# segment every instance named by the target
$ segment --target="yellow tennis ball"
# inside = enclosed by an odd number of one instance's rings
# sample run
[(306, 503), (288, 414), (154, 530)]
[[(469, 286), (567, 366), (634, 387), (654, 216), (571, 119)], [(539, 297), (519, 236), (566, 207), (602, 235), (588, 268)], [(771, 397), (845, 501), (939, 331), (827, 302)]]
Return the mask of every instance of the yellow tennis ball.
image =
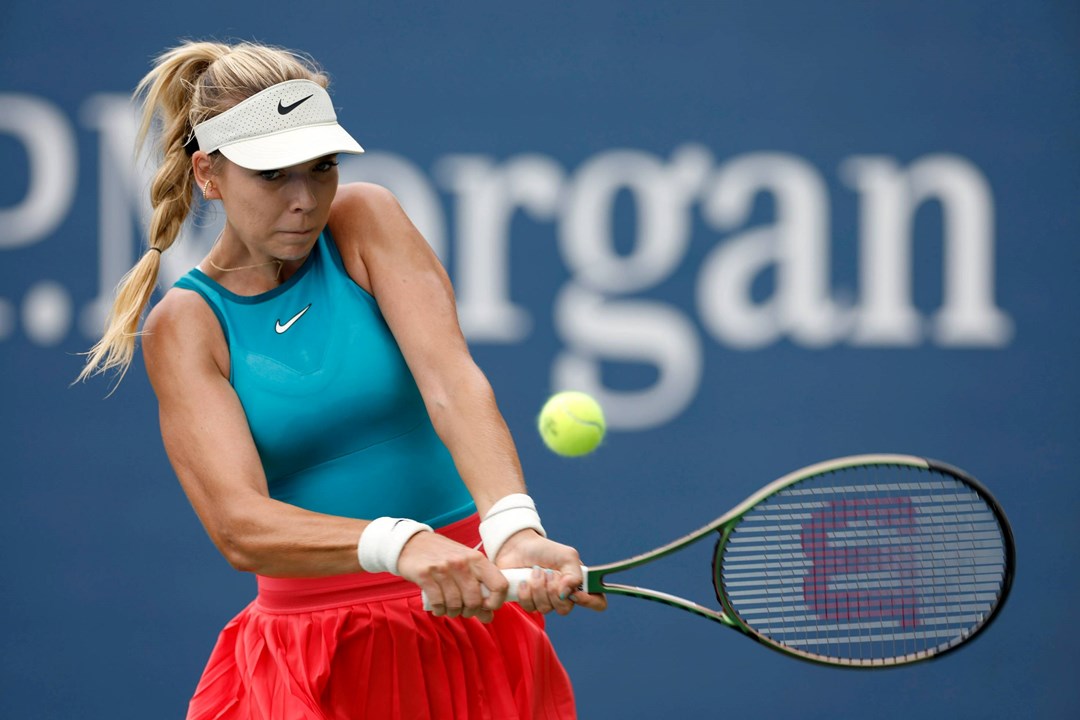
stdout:
[(606, 425), (602, 409), (595, 399), (585, 393), (573, 391), (566, 391), (555, 394), (546, 402), (541, 411), (538, 424), (540, 434), (547, 447), (557, 454), (568, 457), (578, 457), (592, 452), (601, 442), (605, 433)]

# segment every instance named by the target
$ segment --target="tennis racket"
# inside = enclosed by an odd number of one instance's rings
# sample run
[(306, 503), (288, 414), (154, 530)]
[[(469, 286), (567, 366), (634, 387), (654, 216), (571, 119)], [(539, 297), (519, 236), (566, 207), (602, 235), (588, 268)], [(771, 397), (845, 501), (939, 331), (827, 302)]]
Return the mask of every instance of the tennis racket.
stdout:
[[(972, 640), (993, 621), (1007, 598), (1015, 572), (1015, 551), (1011, 529), (1001, 508), (985, 487), (962, 471), (941, 462), (903, 455), (861, 455), (832, 460), (801, 469), (774, 481), (713, 522), (666, 545), (625, 560), (583, 568), (585, 592), (635, 597), (664, 603), (736, 629), (767, 646), (795, 657), (828, 665), (855, 667), (899, 666), (938, 657)], [(710, 608), (670, 593), (607, 581), (613, 575), (665, 557), (716, 533), (712, 578), (720, 609)], [(527, 570), (508, 570), (512, 589)]]

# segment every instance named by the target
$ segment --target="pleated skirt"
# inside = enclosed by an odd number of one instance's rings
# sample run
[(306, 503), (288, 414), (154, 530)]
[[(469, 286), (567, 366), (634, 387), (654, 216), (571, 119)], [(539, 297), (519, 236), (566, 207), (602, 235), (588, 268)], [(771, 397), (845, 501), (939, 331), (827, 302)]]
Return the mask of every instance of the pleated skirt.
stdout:
[[(571, 684), (545, 633), (543, 616), (508, 602), (488, 625), (474, 619), (436, 617), (424, 611), (416, 585), (386, 573), (360, 574), (309, 579), (258, 578), (258, 597), (223, 629), (188, 708), (188, 720), (565, 720), (576, 716)], [(443, 528), (439, 532), (470, 546), (479, 544), (476, 515)]]

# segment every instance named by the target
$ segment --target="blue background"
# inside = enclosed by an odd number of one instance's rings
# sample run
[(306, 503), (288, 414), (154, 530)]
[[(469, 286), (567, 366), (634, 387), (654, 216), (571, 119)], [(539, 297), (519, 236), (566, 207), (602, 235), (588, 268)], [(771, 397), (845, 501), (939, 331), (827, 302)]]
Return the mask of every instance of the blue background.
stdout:
[[(668, 541), (710, 520), (774, 477), (819, 460), (860, 452), (905, 452), (948, 460), (984, 480), (1005, 506), (1018, 539), (1019, 577), (1000, 621), (970, 647), (925, 666), (869, 673), (821, 668), (783, 657), (723, 629), (658, 605), (613, 597), (609, 612), (550, 619), (550, 633), (576, 685), (582, 717), (1075, 717), (1080, 711), (1076, 516), (1080, 460), (1078, 286), (1080, 215), (1080, 10), (1075, 2), (899, 1), (873, 3), (583, 2), (538, 8), (514, 3), (188, 3), (170, 6), (122, 1), (30, 3), (17, 0), (0, 8), (0, 102), (14, 93), (48, 102), (75, 134), (75, 195), (54, 229), (15, 248), (0, 232), (0, 509), (1, 611), (0, 716), (26, 718), (180, 717), (219, 628), (253, 596), (254, 580), (233, 571), (210, 544), (176, 483), (160, 443), (154, 402), (139, 361), (112, 397), (103, 379), (69, 388), (91, 339), (78, 319), (99, 290), (102, 155), (86, 106), (92, 96), (129, 93), (157, 53), (182, 38), (254, 39), (309, 51), (330, 71), (340, 118), (369, 150), (408, 159), (438, 195), (448, 270), (460, 280), (458, 207), (438, 168), (449, 156), (480, 155), (496, 166), (528, 153), (547, 158), (564, 172), (564, 190), (585, 164), (620, 148), (646, 154), (664, 167), (687, 146), (715, 168), (752, 153), (780, 153), (810, 165), (825, 185), (832, 293), (857, 297), (861, 203), (840, 168), (852, 156), (884, 156), (902, 168), (928, 155), (964, 158), (986, 179), (993, 198), (994, 302), (1012, 324), (1003, 342), (950, 345), (923, 333), (911, 344), (862, 345), (842, 339), (815, 348), (786, 334), (757, 348), (741, 348), (709, 331), (694, 294), (708, 254), (745, 230), (771, 224), (776, 207), (766, 192), (736, 227), (720, 230), (693, 200), (686, 211), (689, 241), (679, 261), (657, 281), (623, 294), (592, 288), (611, 301), (637, 300), (670, 309), (698, 340), (701, 374), (689, 399), (665, 418), (626, 428), (616, 416), (603, 448), (588, 458), (568, 462), (546, 452), (533, 428), (545, 395), (559, 387), (558, 358), (589, 353), (556, 316), (556, 298), (576, 278), (552, 215), (516, 213), (509, 222), (508, 295), (531, 319), (518, 338), (470, 337), (475, 355), (495, 387), (550, 534), (580, 547), (587, 563), (617, 559)], [(915, 305), (926, 319), (943, 303), (943, 211), (930, 201), (913, 215)], [(0, 209), (17, 206), (30, 188), (28, 153), (14, 135), (0, 128)], [(658, 383), (658, 370), (647, 362), (594, 356), (609, 392), (630, 392)], [(629, 257), (640, 229), (634, 194), (619, 191), (611, 205), (611, 248)], [(704, 556), (658, 569), (658, 581), (709, 598)], [(44, 293), (72, 311), (52, 325), (33, 314)], [(767, 271), (753, 285), (754, 301), (766, 303), (777, 282)]]

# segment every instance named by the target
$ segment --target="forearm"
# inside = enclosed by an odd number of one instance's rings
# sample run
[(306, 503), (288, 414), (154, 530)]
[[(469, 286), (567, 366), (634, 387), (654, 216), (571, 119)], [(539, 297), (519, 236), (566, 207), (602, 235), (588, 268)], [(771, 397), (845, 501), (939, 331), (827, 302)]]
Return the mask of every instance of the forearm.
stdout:
[(216, 513), (207, 529), (213, 541), (232, 566), (240, 570), (275, 577), (317, 577), (357, 572), (361, 570), (357, 555), (357, 542), (369, 521), (319, 514), (265, 497), (258, 496), (232, 505), (233, 510)]
[(474, 364), (470, 363), (458, 372), (452, 383), (428, 401), (428, 410), (437, 433), (450, 451), (460, 475), (468, 488), (482, 518), (494, 502), (507, 495), (526, 492), (521, 464), (509, 429), (498, 408), (491, 386), (482, 372)]

